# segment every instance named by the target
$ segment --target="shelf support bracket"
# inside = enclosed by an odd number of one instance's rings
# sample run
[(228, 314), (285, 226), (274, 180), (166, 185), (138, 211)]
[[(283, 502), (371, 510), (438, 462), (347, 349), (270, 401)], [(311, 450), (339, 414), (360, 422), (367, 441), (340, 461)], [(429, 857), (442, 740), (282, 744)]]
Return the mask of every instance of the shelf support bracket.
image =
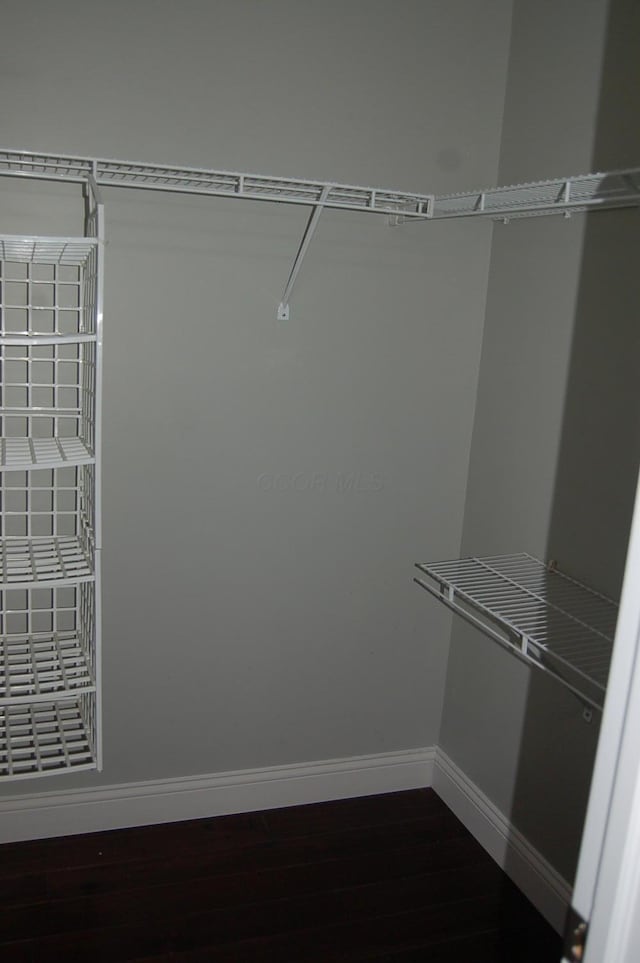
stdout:
[(326, 185), (322, 190), (319, 199), (310, 216), (285, 288), (277, 313), (277, 320), (289, 320), (289, 300), (309, 245), (315, 232), (321, 214), (332, 185)]

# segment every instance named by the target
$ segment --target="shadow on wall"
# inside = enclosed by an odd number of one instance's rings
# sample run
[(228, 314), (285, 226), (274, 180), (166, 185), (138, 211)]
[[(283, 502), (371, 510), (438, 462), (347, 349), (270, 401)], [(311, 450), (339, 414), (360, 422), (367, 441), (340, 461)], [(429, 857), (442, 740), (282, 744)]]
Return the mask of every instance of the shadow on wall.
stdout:
[[(640, 208), (589, 214), (585, 231), (570, 364), (546, 556), (557, 560), (559, 568), (617, 601), (621, 587), (640, 458), (640, 380), (638, 376), (640, 337), (637, 308), (640, 303)], [(601, 715), (595, 712), (593, 722), (576, 728), (574, 698), (541, 672), (531, 672), (511, 817), (516, 827), (525, 823), (531, 789), (543, 779), (557, 813), (557, 792), (561, 792), (561, 816), (535, 832), (549, 843), (549, 852), (555, 851), (553, 835), (562, 834), (561, 848), (578, 856)], [(595, 171), (636, 166), (640, 161), (640, 127), (633, 121), (640, 102), (640, 64), (635, 43), (640, 31), (640, 6), (633, 0), (612, 0), (604, 52), (602, 82), (591, 170)], [(556, 867), (571, 880), (575, 866)]]

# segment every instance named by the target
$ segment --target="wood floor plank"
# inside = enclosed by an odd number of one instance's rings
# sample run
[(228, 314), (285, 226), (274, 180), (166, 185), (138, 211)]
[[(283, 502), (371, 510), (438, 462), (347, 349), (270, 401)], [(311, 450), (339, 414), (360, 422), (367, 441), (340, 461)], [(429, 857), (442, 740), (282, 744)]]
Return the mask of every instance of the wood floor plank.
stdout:
[(311, 865), (320, 874), (349, 872), (351, 866), (375, 879), (424, 871), (431, 866), (435, 870), (451, 865), (460, 866), (487, 859), (486, 854), (475, 840), (467, 834), (460, 835), (459, 826), (454, 836), (441, 835), (436, 840), (418, 824), (412, 832), (405, 827), (389, 827), (382, 834), (378, 829), (338, 831), (315, 837), (280, 841), (211, 855), (205, 851), (198, 855), (168, 852), (153, 859), (55, 871), (46, 874), (48, 900), (63, 899), (178, 881), (189, 881), (243, 872), (262, 872), (294, 866)]
[(152, 924), (158, 916), (178, 921), (187, 916), (194, 926), (194, 914), (204, 914), (208, 923), (215, 923), (223, 934), (234, 928), (240, 914), (250, 915), (252, 922), (264, 916), (272, 926), (277, 916), (284, 924), (303, 913), (323, 913), (334, 918), (392, 912), (429, 902), (434, 905), (455, 900), (471, 898), (478, 892), (498, 892), (504, 878), (497, 866), (484, 862), (466, 868), (465, 873), (455, 869), (371, 882), (355, 866), (345, 878), (333, 873), (320, 874), (315, 866), (290, 868), (264, 873), (246, 873), (215, 877), (188, 883), (174, 883), (69, 900), (47, 902), (9, 909), (0, 909), (0, 930), (7, 940), (17, 940), (28, 930), (40, 936), (74, 931), (80, 919), (87, 929), (116, 927), (131, 922)]
[(160, 847), (174, 847), (191, 851), (222, 852), (265, 841), (271, 838), (261, 814), (242, 814), (215, 818), (154, 825), (96, 833), (4, 844), (0, 846), (0, 880), (30, 871), (40, 871), (44, 866), (48, 869), (90, 866), (149, 858), (157, 854)]
[[(475, 955), (469, 955), (469, 950), (484, 945), (485, 959), (490, 961), (497, 948), (503, 948), (506, 954), (523, 945), (532, 944), (521, 915), (506, 918), (499, 898), (480, 896), (473, 900), (357, 920), (347, 920), (337, 924), (332, 921), (323, 926), (268, 935), (242, 940), (177, 949), (171, 958), (186, 963), (220, 963), (230, 961), (241, 963), (269, 963), (273, 961), (296, 961), (300, 963), (332, 963), (392, 959), (402, 952), (418, 961), (441, 960), (463, 960), (467, 963), (478, 963)], [(532, 963), (558, 963), (560, 956), (543, 953), (532, 958)], [(520, 956), (505, 956), (511, 963), (520, 962)]]
[(336, 827), (343, 829), (371, 826), (382, 826), (394, 823), (407, 823), (413, 820), (430, 820), (436, 826), (457, 823), (456, 818), (432, 789), (422, 789), (409, 792), (386, 793), (375, 796), (338, 800), (276, 809), (262, 813), (271, 834), (289, 836), (294, 834), (323, 832)]
[(145, 961), (155, 963), (237, 960), (246, 963), (328, 963), (442, 961), (466, 960), (475, 963), (517, 959), (519, 963), (558, 963), (558, 938), (431, 789), (280, 809), (276, 811), (0, 846), (0, 959), (5, 963)]
[(175, 952), (152, 957), (139, 958), (131, 963), (276, 963), (294, 962), (299, 963), (559, 963), (561, 956), (561, 943), (559, 937), (545, 943), (524, 939), (520, 934), (510, 935), (494, 931), (477, 933), (471, 936), (418, 945), (408, 949), (388, 949), (380, 953), (379, 948), (363, 948), (364, 941), (356, 934), (360, 947), (353, 947), (351, 937), (335, 933), (336, 941), (333, 946), (328, 946), (321, 931), (306, 932), (257, 941), (247, 941), (220, 947), (205, 947), (195, 951)]

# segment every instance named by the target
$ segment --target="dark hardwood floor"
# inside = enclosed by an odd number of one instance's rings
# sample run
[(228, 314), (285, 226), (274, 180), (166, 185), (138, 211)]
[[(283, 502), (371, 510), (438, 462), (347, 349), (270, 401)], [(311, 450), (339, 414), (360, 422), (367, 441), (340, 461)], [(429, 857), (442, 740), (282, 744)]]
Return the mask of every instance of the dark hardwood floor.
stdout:
[(519, 963), (559, 963), (562, 948), (556, 935), (432, 791), (427, 789), (247, 814), (0, 846), (0, 960), (4, 963), (63, 963), (136, 960), (140, 963), (226, 961), (249, 963), (388, 961), (392, 963), (485, 963), (492, 960)]

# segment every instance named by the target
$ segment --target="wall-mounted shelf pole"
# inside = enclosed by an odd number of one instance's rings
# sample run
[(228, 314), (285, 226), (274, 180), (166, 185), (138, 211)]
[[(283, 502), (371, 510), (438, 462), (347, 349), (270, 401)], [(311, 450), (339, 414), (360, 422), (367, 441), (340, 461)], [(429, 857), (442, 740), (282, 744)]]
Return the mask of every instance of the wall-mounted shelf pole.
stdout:
[(321, 214), (329, 192), (331, 188), (328, 184), (322, 191), (318, 203), (314, 208), (311, 214), (304, 233), (277, 311), (277, 320), (289, 320), (289, 300), (309, 245), (315, 232)]

